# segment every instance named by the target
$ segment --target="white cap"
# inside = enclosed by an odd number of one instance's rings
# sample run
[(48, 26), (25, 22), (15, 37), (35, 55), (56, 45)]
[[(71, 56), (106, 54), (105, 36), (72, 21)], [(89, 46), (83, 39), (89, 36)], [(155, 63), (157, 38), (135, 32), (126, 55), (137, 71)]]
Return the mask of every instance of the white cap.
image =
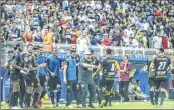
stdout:
[(90, 50), (86, 50), (84, 53), (84, 55), (88, 55), (92, 53), (91, 52)]
[(59, 52), (62, 53), (67, 53), (62, 49), (61, 48)]

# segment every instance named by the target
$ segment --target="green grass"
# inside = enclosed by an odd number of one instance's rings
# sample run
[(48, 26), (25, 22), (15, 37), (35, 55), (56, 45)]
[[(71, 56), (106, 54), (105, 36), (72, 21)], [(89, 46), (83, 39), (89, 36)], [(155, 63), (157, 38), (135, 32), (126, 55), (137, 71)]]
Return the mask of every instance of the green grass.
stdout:
[[(139, 101), (135, 102), (129, 102), (126, 104), (125, 104), (121, 102), (112, 102), (112, 106), (101, 108), (104, 109), (174, 109), (174, 100), (172, 101), (165, 101), (163, 107), (159, 108), (161, 107), (156, 107), (151, 105), (150, 102), (137, 102)], [(50, 108), (50, 105), (48, 104), (42, 104), (44, 110), (45, 109), (66, 109), (65, 104), (60, 104), (60, 107), (54, 108)], [(4, 102), (1, 107), (1, 109), (8, 109), (8, 107)], [(96, 106), (99, 104), (95, 103), (95, 105), (94, 103), (95, 109), (100, 109)], [(74, 104), (71, 105), (76, 109), (75, 107), (77, 106)]]

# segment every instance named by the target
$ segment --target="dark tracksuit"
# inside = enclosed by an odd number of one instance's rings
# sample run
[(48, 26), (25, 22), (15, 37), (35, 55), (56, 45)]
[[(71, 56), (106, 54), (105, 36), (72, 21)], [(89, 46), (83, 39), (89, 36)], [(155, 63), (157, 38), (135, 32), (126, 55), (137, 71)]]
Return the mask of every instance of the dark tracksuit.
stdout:
[(89, 104), (92, 104), (94, 98), (96, 93), (96, 87), (93, 77), (92, 79), (92, 75), (93, 71), (89, 70), (89, 68), (87, 68), (83, 67), (84, 62), (85, 63), (88, 64), (92, 64), (92, 62), (90, 61), (88, 61), (84, 59), (82, 59), (79, 64), (79, 70), (78, 79), (78, 83), (80, 83), (81, 87), (82, 94), (81, 99), (82, 97), (82, 105), (85, 106), (86, 104), (86, 100), (88, 91), (88, 89), (90, 94), (89, 99)]

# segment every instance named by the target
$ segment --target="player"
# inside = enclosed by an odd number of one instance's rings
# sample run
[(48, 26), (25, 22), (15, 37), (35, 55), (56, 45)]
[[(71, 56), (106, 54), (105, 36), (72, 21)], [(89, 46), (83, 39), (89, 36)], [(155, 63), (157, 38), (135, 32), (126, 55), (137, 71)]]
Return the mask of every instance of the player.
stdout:
[[(36, 104), (36, 102), (38, 98), (40, 91), (40, 86), (38, 77), (36, 76), (37, 72), (37, 69), (43, 67), (47, 66), (46, 65), (46, 64), (37, 65), (36, 60), (36, 58), (34, 58), (30, 50), (29, 53), (24, 56), (25, 66), (26, 67), (30, 70), (29, 71), (27, 75), (26, 76), (26, 86), (25, 101), (25, 108), (29, 108), (30, 106), (31, 99), (31, 95), (33, 92), (34, 90), (35, 94), (34, 92), (34, 97), (32, 106), (35, 108), (39, 107)], [(33, 49), (34, 50), (36, 50), (34, 46)]]
[[(11, 71), (12, 67), (11, 69), (10, 66), (14, 58), (13, 57), (14, 51), (13, 50), (9, 50), (8, 53), (8, 61), (6, 65), (5, 63), (4, 67), (6, 68), (6, 71), (4, 77), (8, 75), (10, 78), (10, 73), (12, 73), (12, 69)], [(7, 105), (8, 103), (9, 108), (11, 108), (11, 104), (10, 106), (11, 102), (10, 104), (10, 98), (12, 90), (12, 87), (10, 83), (10, 88), (9, 95), (6, 100)]]
[[(77, 81), (78, 83), (78, 76), (79, 72), (78, 69), (79, 71), (78, 66), (80, 61), (80, 57), (77, 53), (77, 49), (76, 45), (72, 45), (70, 50), (75, 51), (76, 52), (75, 57), (77, 65), (76, 63), (76, 68), (77, 72), (76, 70)], [(82, 108), (81, 99), (81, 87), (79, 83), (77, 85), (77, 99), (76, 99), (79, 103), (78, 102), (77, 108)]]
[[(101, 77), (98, 71), (96, 70), (98, 69), (94, 69), (93, 74), (93, 76), (96, 86), (97, 99), (99, 103), (100, 104), (101, 104), (101, 100), (99, 94), (99, 89), (98, 91), (99, 87), (99, 84)], [(91, 52), (92, 56), (91, 54), (92, 59), (91, 57), (92, 61), (92, 64), (98, 66), (100, 65), (100, 61), (96, 58), (98, 57), (95, 57), (94, 52), (92, 49)]]
[(174, 89), (174, 54), (173, 52), (172, 59), (172, 67), (171, 71), (172, 75), (172, 84)]
[[(50, 92), (51, 103), (52, 102), (51, 108), (58, 107), (59, 105), (59, 101), (61, 93), (61, 83), (59, 75), (59, 71), (61, 64), (59, 63), (61, 63), (59, 58), (57, 56), (56, 50), (53, 51), (53, 56), (51, 56), (51, 57), (47, 59), (47, 63), (48, 67), (47, 70), (49, 73), (48, 88), (48, 89)], [(56, 104), (54, 101), (54, 90), (57, 90), (56, 99)]]
[[(163, 102), (166, 94), (166, 97), (168, 97), (168, 94), (167, 89), (169, 85), (168, 86), (167, 74), (171, 69), (171, 61), (168, 57), (164, 55), (164, 49), (162, 48), (159, 49), (159, 54), (153, 59), (151, 64), (150, 67), (150, 71), (151, 71), (150, 75), (151, 79), (150, 84), (151, 94), (150, 94), (152, 105), (156, 105), (157, 107), (158, 103), (158, 99), (160, 91), (161, 93), (161, 99), (160, 106), (164, 105), (163, 104)], [(155, 90), (155, 103), (153, 100), (153, 93), (154, 95), (153, 91)]]
[[(24, 101), (25, 89), (26, 91), (25, 84), (25, 74), (22, 73), (20, 69), (19, 79), (20, 79), (19, 85), (20, 83), (20, 89), (19, 100), (19, 104), (20, 108), (23, 108)], [(20, 55), (18, 56), (22, 59), (21, 62), (21, 67), (25, 68), (24, 67), (23, 62), (23, 49), (20, 45), (16, 45), (16, 50), (18, 51), (17, 55)]]
[(70, 54), (69, 58), (67, 58), (64, 64), (64, 72), (63, 70), (64, 76), (64, 82), (67, 86), (67, 87), (66, 102), (67, 100), (66, 106), (69, 108), (74, 108), (71, 105), (71, 96), (72, 90), (75, 94), (76, 99), (77, 107), (83, 107), (80, 104), (78, 96), (79, 95), (78, 91), (79, 93), (79, 85), (77, 83), (76, 64), (77, 66), (76, 57), (76, 52), (75, 50), (71, 50), (70, 53)]
[(16, 106), (18, 106), (18, 101), (20, 89), (20, 72), (21, 70), (26, 71), (28, 71), (28, 69), (22, 68), (21, 65), (22, 59), (20, 55), (20, 53), (19, 55), (17, 51), (15, 55), (14, 55), (12, 60), (11, 61), (10, 67), (11, 71), (10, 77), (12, 82), (12, 90), (10, 98), (10, 105), (12, 108), (13, 109), (20, 109)]
[[(40, 100), (42, 100), (42, 99), (46, 93), (47, 89), (46, 85), (47, 87), (48, 75), (48, 74), (46, 70), (46, 68), (39, 68), (37, 71), (37, 76), (39, 76), (40, 85), (43, 89), (42, 94), (41, 92)], [(39, 50), (38, 53), (37, 60), (36, 58), (37, 62), (38, 65), (46, 63), (46, 57), (43, 56), (41, 52), (43, 51), (41, 50)]]
[[(104, 108), (103, 107), (106, 103), (107, 102), (112, 99), (109, 99), (111, 94), (112, 95), (113, 95), (112, 86), (113, 88), (114, 79), (116, 72), (120, 72), (119, 71), (120, 68), (118, 63), (117, 60), (114, 59), (112, 55), (113, 51), (111, 49), (107, 49), (106, 52), (106, 58), (101, 61), (101, 65), (102, 73), (102, 75), (103, 73), (102, 78), (99, 85), (100, 87), (100, 93), (101, 99), (103, 99), (102, 92), (104, 92), (104, 99), (101, 104), (100, 107), (100, 108)], [(116, 73), (118, 74), (120, 73)]]

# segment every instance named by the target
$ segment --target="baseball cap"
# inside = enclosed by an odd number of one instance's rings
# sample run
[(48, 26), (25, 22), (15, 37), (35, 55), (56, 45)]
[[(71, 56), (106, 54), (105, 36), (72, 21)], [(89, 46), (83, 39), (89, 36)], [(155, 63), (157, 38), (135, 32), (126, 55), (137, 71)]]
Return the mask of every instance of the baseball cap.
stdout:
[(91, 53), (91, 51), (90, 50), (86, 50), (84, 53), (84, 55), (90, 55)]
[(60, 49), (59, 53), (67, 53), (62, 49)]
[(76, 48), (77, 48), (76, 45), (72, 45), (71, 48), (71, 49)]

